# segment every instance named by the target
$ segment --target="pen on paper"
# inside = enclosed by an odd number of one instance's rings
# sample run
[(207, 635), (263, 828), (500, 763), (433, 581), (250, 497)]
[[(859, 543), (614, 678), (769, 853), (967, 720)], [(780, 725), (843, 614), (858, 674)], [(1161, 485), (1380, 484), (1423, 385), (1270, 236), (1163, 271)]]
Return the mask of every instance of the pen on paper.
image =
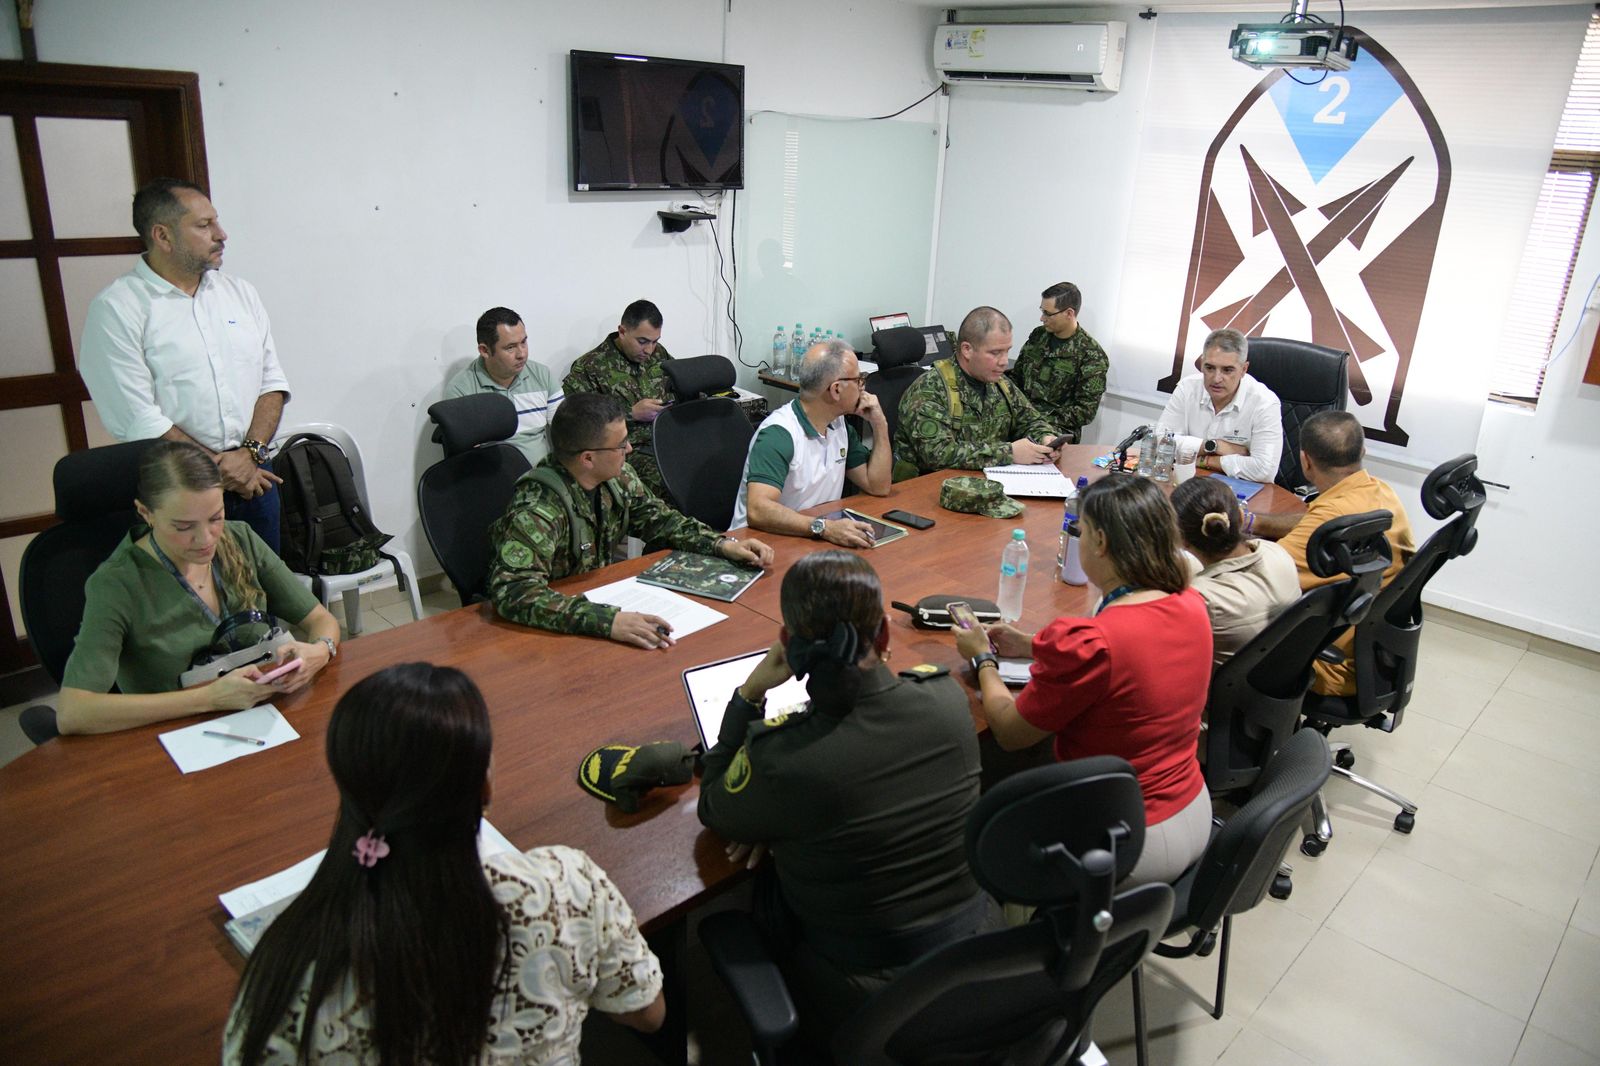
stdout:
[(203, 735), (247, 743), (259, 747), (265, 746), (266, 741), (261, 739), (212, 730), (202, 730)]

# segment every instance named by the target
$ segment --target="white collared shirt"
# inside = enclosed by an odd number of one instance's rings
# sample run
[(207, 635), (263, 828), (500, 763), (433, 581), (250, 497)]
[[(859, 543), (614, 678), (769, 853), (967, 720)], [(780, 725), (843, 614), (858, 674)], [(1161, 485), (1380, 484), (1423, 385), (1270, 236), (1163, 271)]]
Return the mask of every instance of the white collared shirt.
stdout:
[(239, 447), (247, 433), (257, 399), (268, 392), (288, 392), (288, 383), (277, 358), (267, 315), (255, 290), (247, 281), (212, 270), (204, 273), (193, 298), (155, 273), (141, 256), (134, 268), (97, 295), (87, 311), (79, 356), (79, 369), (106, 429), (122, 442), (160, 437), (175, 425), (207, 448), (218, 451)]
[(1272, 483), (1277, 477), (1283, 441), (1280, 401), (1276, 394), (1249, 375), (1245, 373), (1233, 398), (1220, 412), (1215, 410), (1202, 376), (1193, 376), (1178, 383), (1159, 420), (1159, 427), (1175, 430), (1179, 455), (1195, 455), (1206, 438), (1247, 446), (1249, 455), (1223, 455), (1219, 457), (1223, 472), (1229, 476), (1262, 483)]

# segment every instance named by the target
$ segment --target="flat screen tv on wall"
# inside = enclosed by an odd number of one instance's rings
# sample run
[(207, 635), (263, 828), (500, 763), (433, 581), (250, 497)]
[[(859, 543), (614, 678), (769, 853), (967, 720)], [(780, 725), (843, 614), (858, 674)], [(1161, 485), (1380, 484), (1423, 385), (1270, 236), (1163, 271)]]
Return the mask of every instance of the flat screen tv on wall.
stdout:
[(570, 54), (571, 168), (573, 191), (684, 189), (709, 190), (743, 188), (743, 66), (645, 56), (573, 50)]

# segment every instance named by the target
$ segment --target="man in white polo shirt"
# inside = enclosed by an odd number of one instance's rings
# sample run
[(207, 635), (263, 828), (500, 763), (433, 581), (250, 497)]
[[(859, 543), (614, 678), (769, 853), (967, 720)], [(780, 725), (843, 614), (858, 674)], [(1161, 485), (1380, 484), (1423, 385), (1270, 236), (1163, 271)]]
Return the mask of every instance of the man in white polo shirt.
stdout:
[(508, 442), (522, 451), (533, 466), (548, 454), (547, 425), (563, 398), (561, 387), (553, 384), (549, 369), (530, 359), (527, 332), (521, 316), (509, 308), (495, 306), (482, 314), (476, 324), (479, 357), (450, 378), (443, 395), (447, 399), (494, 391), (508, 397), (517, 411), (518, 429)]
[(133, 223), (147, 250), (131, 271), (115, 281), (93, 299), (86, 316), (78, 368), (106, 430), (121, 441), (161, 438), (194, 442), (209, 452), (221, 471), (227, 517), (247, 522), (276, 553), (279, 546), (278, 477), (271, 472), (269, 447), (290, 392), (277, 357), (267, 314), (252, 284), (220, 272), (226, 236), (211, 202), (199, 185), (161, 177), (138, 189), (133, 200)]
[(1179, 381), (1159, 420), (1159, 426), (1176, 432), (1179, 458), (1194, 455), (1197, 467), (1255, 482), (1272, 483), (1278, 474), (1283, 438), (1280, 402), (1275, 393), (1248, 375), (1248, 340), (1239, 330), (1223, 328), (1209, 333), (1196, 364), (1201, 375)]
[[(886, 419), (876, 396), (866, 391), (856, 353), (839, 340), (814, 344), (805, 355), (798, 373), (799, 397), (766, 417), (751, 442), (732, 525), (786, 534), (807, 535), (846, 547), (871, 547), (871, 526), (854, 521), (813, 519), (797, 511), (841, 498), (846, 477), (860, 489), (877, 496), (887, 495), (891, 484), (892, 458)], [(866, 419), (872, 432), (872, 447), (865, 446), (844, 416), (853, 413)]]

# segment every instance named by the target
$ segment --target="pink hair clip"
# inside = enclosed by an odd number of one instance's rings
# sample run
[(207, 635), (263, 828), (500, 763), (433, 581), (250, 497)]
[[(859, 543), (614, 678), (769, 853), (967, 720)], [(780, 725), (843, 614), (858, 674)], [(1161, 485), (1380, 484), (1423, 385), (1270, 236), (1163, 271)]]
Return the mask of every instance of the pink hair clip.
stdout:
[(376, 835), (374, 830), (370, 830), (356, 841), (353, 854), (359, 864), (368, 868), (375, 866), (378, 861), (389, 855), (390, 847), (383, 836)]

